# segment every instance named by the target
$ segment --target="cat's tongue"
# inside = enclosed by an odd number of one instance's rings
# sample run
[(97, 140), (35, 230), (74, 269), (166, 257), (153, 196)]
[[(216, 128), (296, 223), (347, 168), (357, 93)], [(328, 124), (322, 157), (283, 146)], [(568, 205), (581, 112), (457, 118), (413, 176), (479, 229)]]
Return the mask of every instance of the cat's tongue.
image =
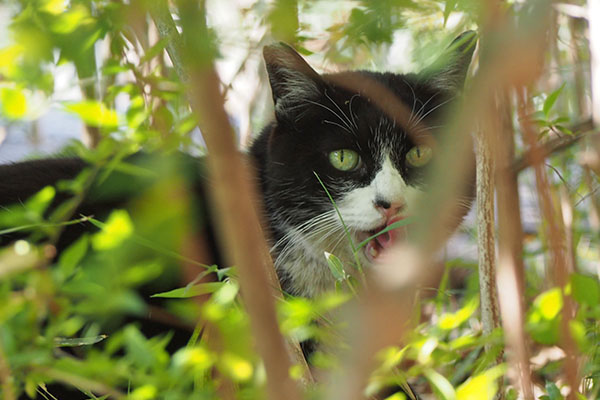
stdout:
[[(367, 243), (365, 252), (368, 260), (372, 262), (380, 256), (382, 251), (386, 250), (399, 240), (405, 239), (405, 227), (398, 227), (400, 228), (393, 229), (379, 235)], [(383, 226), (379, 232), (385, 229), (392, 224), (404, 219), (400, 217), (394, 217), (387, 221), (385, 226)]]

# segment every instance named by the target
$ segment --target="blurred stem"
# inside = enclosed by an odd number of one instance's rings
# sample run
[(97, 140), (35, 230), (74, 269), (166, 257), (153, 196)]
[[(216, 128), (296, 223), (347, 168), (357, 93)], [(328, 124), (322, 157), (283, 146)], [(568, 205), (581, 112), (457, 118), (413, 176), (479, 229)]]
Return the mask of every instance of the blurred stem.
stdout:
[(238, 266), (241, 288), (259, 353), (264, 361), (267, 377), (267, 389), (270, 399), (300, 399), (299, 389), (289, 376), (290, 361), (289, 354), (304, 368), (306, 382), (311, 382), (312, 378), (298, 343), (285, 343), (279, 329), (275, 312), (274, 297), (281, 297), (281, 289), (263, 234), (255, 205), (258, 199), (249, 168), (242, 160), (235, 141), (235, 135), (224, 110), (224, 97), (220, 90), (220, 80), (214, 68), (208, 29), (205, 24), (204, 2), (198, 3), (191, 0), (182, 0), (178, 2), (183, 32), (187, 42), (178, 34), (166, 2), (160, 1), (150, 1), (150, 11), (161, 36), (169, 38), (167, 50), (181, 80), (190, 89), (187, 93), (191, 107), (198, 120), (209, 154), (207, 158), (212, 182), (210, 196), (219, 221), (217, 225), (222, 250), (228, 262)]
[(504, 289), (500, 293), (499, 300), (501, 308), (503, 324), (511, 363), (516, 366), (518, 374), (518, 385), (525, 400), (534, 400), (529, 361), (530, 356), (524, 329), (524, 290), (523, 233), (521, 221), (518, 185), (518, 176), (512, 167), (514, 156), (514, 129), (512, 123), (512, 114), (509, 93), (504, 89), (498, 93), (496, 108), (489, 116), (491, 122), (489, 126), (493, 131), (493, 146), (496, 150), (497, 175), (498, 233), (498, 286)]
[(7, 360), (5, 356), (4, 350), (1, 341), (0, 344), (0, 372), (1, 392), (3, 395), (3, 399), (8, 400), (16, 400), (15, 392), (13, 385), (13, 379), (10, 367)]
[[(560, 212), (554, 208), (556, 203), (553, 198), (549, 180), (544, 168), (543, 157), (538, 150), (537, 133), (530, 118), (532, 114), (532, 108), (526, 90), (522, 89), (518, 95), (518, 113), (525, 144), (529, 147), (535, 174), (538, 200), (543, 219), (546, 223), (551, 266), (554, 283), (563, 291), (569, 280), (568, 262), (566, 251), (566, 239), (563, 232), (560, 228), (559, 220)], [(565, 353), (565, 358), (563, 367), (568, 383), (571, 389), (566, 400), (576, 400), (579, 386), (578, 373), (577, 350), (569, 328), (569, 323), (574, 315), (574, 305), (571, 297), (563, 293), (564, 301), (561, 322), (561, 335), (562, 347)]]

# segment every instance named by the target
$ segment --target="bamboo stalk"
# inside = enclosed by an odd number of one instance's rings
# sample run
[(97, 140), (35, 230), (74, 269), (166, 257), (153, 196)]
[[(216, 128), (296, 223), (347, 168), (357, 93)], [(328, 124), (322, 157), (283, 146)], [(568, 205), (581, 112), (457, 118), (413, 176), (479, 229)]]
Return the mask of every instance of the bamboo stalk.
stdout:
[(191, 107), (198, 120), (209, 154), (207, 158), (212, 183), (211, 199), (219, 221), (217, 226), (222, 250), (228, 261), (238, 267), (241, 287), (258, 351), (264, 361), (267, 377), (267, 391), (270, 399), (300, 399), (299, 389), (289, 376), (290, 360), (290, 345), (296, 362), (305, 366), (305, 380), (311, 380), (307, 366), (297, 343), (287, 345), (280, 333), (274, 308), (274, 295), (280, 294), (279, 285), (263, 234), (255, 205), (258, 200), (248, 166), (244, 164), (235, 142), (235, 136), (223, 107), (224, 99), (219, 87), (219, 78), (211, 61), (206, 61), (210, 54), (201, 46), (194, 46), (195, 33), (205, 34), (200, 40), (209, 40), (203, 9), (195, 1), (181, 0), (179, 4), (183, 32), (187, 41), (183, 42), (177, 31), (166, 3), (162, 1), (151, 2), (150, 10), (161, 36), (170, 38), (167, 50), (181, 79), (190, 89), (187, 93)]
[[(563, 290), (568, 283), (569, 276), (568, 263), (566, 251), (566, 240), (558, 220), (560, 214), (555, 208), (550, 184), (543, 163), (543, 158), (537, 151), (537, 134), (529, 116), (531, 115), (531, 106), (525, 90), (521, 90), (518, 97), (518, 112), (524, 139), (530, 149), (535, 173), (538, 199), (539, 206), (542, 212), (542, 216), (547, 226), (547, 233), (549, 248), (551, 268), (553, 275), (554, 284)], [(561, 340), (563, 349), (565, 353), (564, 370), (570, 390), (567, 400), (576, 400), (579, 386), (577, 353), (575, 344), (569, 329), (569, 322), (574, 314), (574, 305), (570, 296), (564, 295), (561, 325)]]
[(590, 58), (591, 60), (591, 75), (592, 97), (592, 115), (595, 127), (600, 127), (600, 2), (597, 0), (588, 0), (587, 3), (588, 8), (587, 13), (589, 29)]
[(509, 359), (517, 369), (518, 382), (514, 385), (519, 388), (525, 400), (534, 400), (529, 361), (529, 351), (524, 330), (524, 268), (522, 256), (523, 252), (523, 233), (520, 215), (520, 207), (517, 174), (512, 167), (514, 155), (514, 130), (512, 124), (512, 116), (509, 97), (507, 91), (502, 91), (497, 100), (497, 111), (491, 115), (497, 117), (496, 124), (489, 124), (495, 128), (493, 136), (496, 151), (497, 173), (498, 235), (498, 286), (504, 289), (499, 292), (499, 300)]

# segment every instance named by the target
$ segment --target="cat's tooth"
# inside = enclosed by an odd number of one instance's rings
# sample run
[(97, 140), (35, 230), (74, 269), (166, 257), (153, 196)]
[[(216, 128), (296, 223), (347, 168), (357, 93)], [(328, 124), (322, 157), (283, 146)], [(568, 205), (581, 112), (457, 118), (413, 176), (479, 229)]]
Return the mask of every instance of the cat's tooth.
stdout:
[(376, 258), (377, 257), (379, 252), (376, 248), (372, 246), (369, 250), (370, 254), (373, 258)]

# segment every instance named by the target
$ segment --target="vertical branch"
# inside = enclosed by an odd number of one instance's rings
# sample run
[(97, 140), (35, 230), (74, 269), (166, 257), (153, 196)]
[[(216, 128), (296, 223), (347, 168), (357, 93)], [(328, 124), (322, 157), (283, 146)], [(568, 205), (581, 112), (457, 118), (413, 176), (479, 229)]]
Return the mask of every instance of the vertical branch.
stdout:
[(588, 12), (589, 36), (591, 67), (592, 101), (592, 112), (594, 124), (596, 127), (600, 126), (600, 2), (597, 0), (587, 0)]
[(4, 395), (3, 399), (8, 400), (16, 400), (15, 392), (13, 385), (13, 379), (10, 367), (7, 360), (5, 356), (4, 350), (0, 342), (0, 393)]
[(477, 184), (477, 216), (479, 272), (481, 307), (481, 314), (484, 334), (488, 335), (500, 325), (500, 314), (497, 297), (495, 246), (494, 197), (494, 176), (495, 164), (491, 152), (488, 127), (479, 128), (476, 136), (477, 152), (476, 164)]
[(224, 109), (224, 97), (219, 88), (220, 81), (213, 64), (208, 30), (205, 24), (204, 2), (183, 0), (179, 2), (182, 27), (187, 41), (183, 42), (177, 31), (166, 2), (154, 1), (150, 10), (162, 37), (170, 37), (167, 49), (174, 64), (184, 61), (175, 68), (190, 89), (187, 93), (192, 109), (197, 118), (209, 152), (207, 159), (213, 184), (210, 192), (212, 203), (217, 214), (220, 240), (228, 262), (238, 266), (241, 288), (247, 308), (258, 351), (264, 361), (267, 377), (267, 391), (270, 399), (300, 400), (299, 389), (289, 376), (290, 360), (288, 349), (279, 329), (275, 313), (274, 294), (278, 289), (278, 283), (260, 225), (256, 208), (257, 198), (248, 166), (244, 164), (236, 145), (234, 133)]
[[(535, 173), (539, 206), (542, 212), (542, 216), (547, 226), (547, 234), (549, 246), (550, 260), (554, 283), (563, 290), (567, 285), (569, 277), (565, 237), (558, 220), (560, 214), (555, 208), (550, 184), (544, 167), (543, 160), (538, 151), (537, 136), (535, 129), (530, 119), (531, 107), (524, 89), (519, 94), (518, 99), (519, 103), (518, 112), (524, 139), (530, 150)], [(578, 376), (578, 364), (575, 344), (569, 329), (569, 323), (574, 313), (574, 305), (570, 296), (564, 295), (564, 303), (561, 321), (561, 337), (562, 345), (565, 355), (564, 369), (571, 390), (567, 398), (569, 400), (575, 400), (579, 385)]]
[(524, 329), (524, 268), (522, 256), (523, 252), (523, 233), (520, 215), (520, 209), (517, 174), (512, 167), (514, 156), (514, 130), (512, 124), (512, 116), (509, 97), (507, 91), (502, 91), (498, 99), (496, 110), (491, 116), (497, 116), (495, 122), (488, 125), (495, 130), (492, 135), (494, 147), (497, 151), (496, 155), (497, 169), (498, 239), (498, 286), (504, 288), (500, 293), (499, 299), (502, 315), (502, 320), (511, 364), (516, 366), (518, 373), (518, 382), (515, 386), (519, 388), (525, 400), (534, 400), (529, 361), (529, 354)]

